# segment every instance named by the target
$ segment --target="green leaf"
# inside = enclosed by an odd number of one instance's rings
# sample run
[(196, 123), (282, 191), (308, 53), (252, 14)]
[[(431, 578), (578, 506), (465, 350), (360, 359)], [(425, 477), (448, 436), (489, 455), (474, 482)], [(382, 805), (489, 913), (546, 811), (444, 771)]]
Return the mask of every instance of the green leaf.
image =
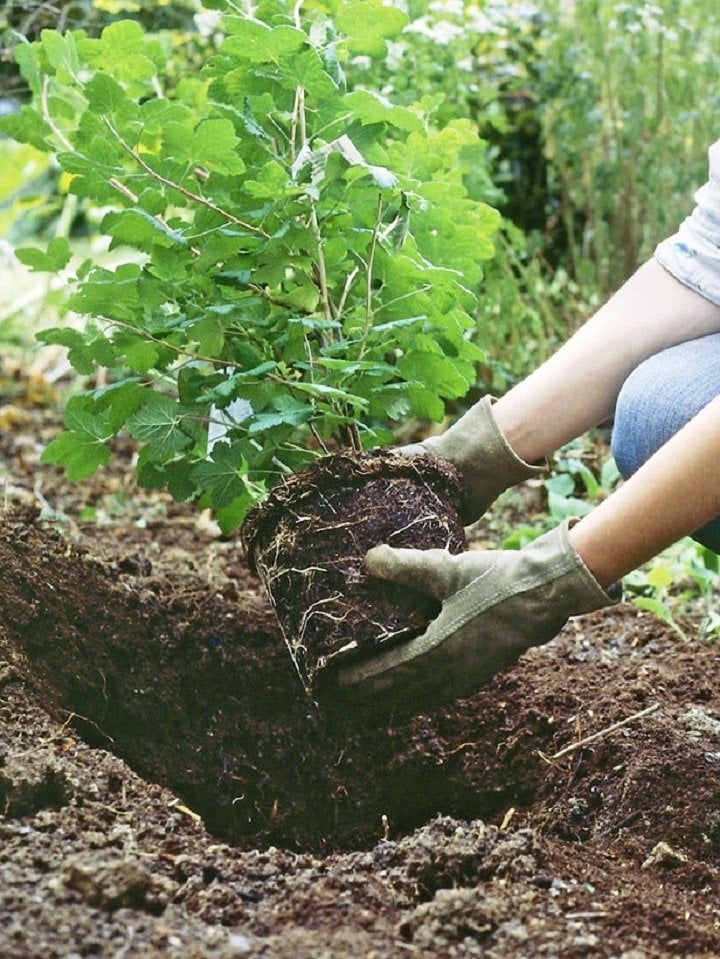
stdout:
[[(148, 390), (135, 378), (109, 384), (91, 391), (86, 395), (92, 402), (95, 409), (102, 413), (104, 419), (107, 423), (108, 432), (113, 434), (123, 427), (131, 415), (138, 410), (147, 399)], [(67, 401), (69, 407), (73, 399)], [(81, 394), (77, 399), (83, 398)]]
[(258, 495), (254, 495), (250, 493), (244, 493), (227, 506), (219, 509), (216, 514), (216, 518), (222, 532), (227, 537), (238, 528), (251, 508), (258, 499)]
[(147, 41), (142, 26), (135, 20), (119, 20), (104, 28), (99, 40), (84, 39), (80, 44), (81, 52), (88, 62), (99, 70), (111, 75), (118, 81), (128, 85), (131, 90), (139, 93), (146, 88), (146, 82), (153, 78), (158, 70), (150, 55), (154, 48)]
[(315, 50), (307, 50), (280, 65), (279, 78), (283, 87), (291, 89), (302, 87), (312, 97), (320, 99), (331, 97), (337, 92), (335, 84), (332, 79), (324, 69), (322, 61)]
[(636, 597), (632, 599), (632, 603), (639, 608), (651, 613), (668, 625), (681, 635), (684, 635), (682, 630), (675, 621), (672, 615), (670, 608), (660, 600), (649, 597)]
[(324, 383), (293, 382), (292, 386), (293, 390), (310, 394), (320, 399), (327, 399), (349, 404), (360, 409), (366, 409), (368, 404), (368, 400), (362, 397)]
[(55, 30), (47, 29), (41, 32), (41, 41), (43, 50), (49, 63), (54, 69), (55, 74), (62, 83), (70, 83), (76, 78), (81, 66), (75, 40), (75, 36), (72, 32), (64, 35)]
[(118, 212), (109, 212), (102, 220), (101, 229), (113, 238), (112, 248), (121, 245), (127, 245), (150, 253), (156, 244), (169, 248), (178, 245), (186, 245), (186, 241), (181, 232), (172, 229), (155, 217), (140, 208), (133, 208)]
[(248, 435), (254, 435), (279, 426), (298, 426), (308, 421), (314, 415), (311, 407), (296, 409), (292, 409), (257, 413), (253, 415), (248, 424)]
[(158, 345), (141, 336), (122, 331), (113, 337), (113, 346), (118, 356), (124, 356), (128, 368), (139, 373), (145, 373), (151, 369), (157, 364), (160, 354)]
[(112, 77), (106, 74), (98, 73), (85, 85), (84, 92), (90, 107), (99, 114), (114, 113), (133, 105), (122, 86)]
[(289, 305), (298, 309), (311, 313), (315, 310), (320, 300), (320, 292), (317, 286), (308, 278), (301, 275), (297, 277), (298, 281), (298, 285), (286, 290), (283, 294), (283, 300)]
[(96, 364), (106, 367), (112, 367), (116, 360), (115, 353), (110, 342), (101, 332), (88, 328), (85, 333), (69, 328), (54, 328), (37, 333), (37, 339), (48, 344), (55, 344), (65, 346), (68, 350), (68, 359), (77, 372), (87, 375), (93, 372)]
[(213, 505), (217, 508), (227, 507), (236, 499), (247, 494), (247, 463), (241, 451), (226, 442), (219, 442), (214, 445), (211, 458), (196, 465), (192, 471), (192, 478), (199, 486), (211, 492)]
[(132, 437), (150, 444), (152, 458), (163, 460), (189, 447), (193, 442), (192, 437), (182, 429), (183, 411), (177, 402), (161, 394), (153, 393), (145, 404), (129, 418), (127, 425)]
[(243, 186), (247, 193), (254, 197), (272, 199), (281, 197), (287, 189), (289, 182), (288, 172), (274, 159), (264, 164), (259, 179), (245, 179)]
[(646, 577), (648, 584), (657, 590), (665, 590), (673, 583), (675, 578), (670, 570), (664, 566), (655, 566), (649, 570)]
[(282, 58), (300, 50), (307, 41), (305, 33), (287, 25), (282, 25), (272, 28), (259, 20), (247, 18), (236, 18), (226, 17), (223, 22), (228, 35), (221, 47), (221, 53), (235, 56), (252, 63), (278, 62)]
[(347, 36), (349, 49), (353, 53), (374, 56), (383, 56), (387, 51), (386, 39), (399, 33), (408, 22), (408, 16), (398, 8), (393, 6), (383, 6), (363, 0), (341, 4), (336, 23), (338, 30)]
[(237, 153), (239, 141), (232, 123), (229, 119), (206, 119), (200, 123), (194, 133), (190, 156), (196, 164), (224, 174), (241, 174), (245, 169), (245, 165), (241, 157)]
[(0, 118), (0, 134), (4, 134), (19, 142), (29, 144), (42, 152), (49, 152), (48, 139), (50, 131), (39, 113), (25, 104), (18, 113), (13, 113)]
[(395, 105), (379, 93), (368, 90), (357, 90), (346, 95), (343, 102), (350, 108), (350, 116), (365, 125), (369, 124), (384, 123), (405, 131), (417, 131), (422, 132), (424, 128), (422, 121), (417, 115), (407, 108)]
[(41, 457), (41, 462), (65, 467), (68, 478), (72, 481), (80, 480), (90, 475), (99, 467), (106, 464), (110, 457), (110, 450), (100, 438), (93, 433), (81, 430), (62, 431), (45, 449)]
[(451, 398), (459, 398), (465, 395), (473, 383), (472, 375), (466, 377), (458, 363), (451, 357), (444, 356), (440, 354), (415, 350), (411, 350), (406, 355), (399, 358), (397, 365), (399, 371), (406, 380), (419, 382), (432, 389), (440, 396)]
[(15, 254), (19, 261), (30, 268), (34, 272), (52, 272), (56, 273), (64, 269), (68, 264), (72, 255), (69, 243), (64, 237), (56, 237), (49, 244), (46, 251), (32, 247), (19, 248), (15, 250)]

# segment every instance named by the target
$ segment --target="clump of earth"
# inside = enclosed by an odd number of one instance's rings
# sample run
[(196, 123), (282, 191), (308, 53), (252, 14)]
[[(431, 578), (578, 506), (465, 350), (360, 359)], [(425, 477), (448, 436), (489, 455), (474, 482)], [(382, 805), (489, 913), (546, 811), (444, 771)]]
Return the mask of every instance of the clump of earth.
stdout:
[(2, 959), (300, 957), (601, 957), (617, 959), (720, 955), (720, 656), (714, 644), (680, 635), (628, 603), (570, 623), (556, 641), (531, 653), (475, 696), (409, 717), (313, 707), (300, 686), (268, 603), (235, 538), (223, 539), (207, 517), (133, 485), (132, 447), (118, 443), (112, 468), (72, 487), (56, 469), (39, 465), (39, 452), (60, 425), (55, 403), (43, 385), (20, 375), (0, 381), (0, 468), (5, 495), (0, 538), (0, 950)]

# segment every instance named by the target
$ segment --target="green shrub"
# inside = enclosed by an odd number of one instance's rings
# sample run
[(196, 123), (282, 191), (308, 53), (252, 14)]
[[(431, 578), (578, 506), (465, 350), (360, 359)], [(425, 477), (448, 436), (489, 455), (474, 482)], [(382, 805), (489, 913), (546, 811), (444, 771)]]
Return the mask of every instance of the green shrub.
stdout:
[(141, 443), (138, 477), (145, 486), (167, 485), (175, 497), (214, 507), (228, 530), (280, 475), (337, 443), (362, 448), (389, 440), (393, 423), (412, 415), (440, 420), (447, 401), (463, 396), (474, 382), (481, 351), (471, 340), (476, 296), (499, 217), (491, 207), (469, 197), (463, 181), (469, 165), (481, 165), (484, 151), (472, 123), (460, 118), (435, 127), (431, 99), (400, 107), (372, 89), (347, 89), (342, 64), (351, 55), (384, 55), (387, 42), (407, 21), (398, 9), (362, 0), (339, 4), (333, 18), (317, 3), (304, 14), (282, 1), (261, 3), (254, 17), (225, 16), (222, 44), (200, 71), (165, 83), (169, 51), (133, 21), (114, 22), (95, 40), (80, 32), (44, 31), (41, 41), (17, 47), (17, 60), (34, 95), (33, 104), (1, 122), (4, 133), (54, 155), (74, 194), (106, 210), (100, 226), (115, 253), (112, 267), (96, 256), (76, 265), (68, 241), (58, 236), (45, 248), (21, 248), (16, 255), (33, 270), (59, 272), (68, 283), (68, 309), (86, 318), (84, 328), (60, 327), (42, 333), (43, 341), (65, 345), (77, 373), (88, 375), (99, 365), (113, 370), (110, 385), (81, 393), (66, 404), (66, 430), (46, 449), (45, 460), (66, 465), (70, 477), (82, 477), (107, 461), (110, 437), (125, 428)]

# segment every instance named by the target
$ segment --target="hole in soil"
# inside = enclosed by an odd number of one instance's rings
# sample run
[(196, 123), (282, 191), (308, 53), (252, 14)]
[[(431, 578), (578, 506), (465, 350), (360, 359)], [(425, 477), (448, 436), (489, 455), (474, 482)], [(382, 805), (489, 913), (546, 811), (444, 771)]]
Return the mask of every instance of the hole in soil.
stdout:
[[(27, 517), (9, 517), (0, 528), (0, 622), (9, 623), (8, 636), (25, 661), (25, 671), (47, 707), (72, 715), (72, 723), (90, 743), (116, 752), (145, 778), (169, 787), (221, 838), (244, 845), (265, 842), (296, 849), (352, 849), (373, 844), (387, 832), (394, 836), (423, 824), (436, 813), (485, 820), (530, 797), (534, 777), (526, 768), (501, 767), (494, 750), (506, 734), (493, 711), (479, 721), (477, 703), (464, 724), (461, 714), (453, 714), (453, 729), (440, 736), (440, 725), (418, 718), (396, 726), (374, 720), (372, 715), (312, 713), (301, 691), (271, 612), (240, 562), (219, 593), (200, 583), (129, 582), (71, 547), (57, 535), (27, 522)], [(465, 761), (473, 742), (486, 744), (487, 758), (473, 754), (471, 768)]]

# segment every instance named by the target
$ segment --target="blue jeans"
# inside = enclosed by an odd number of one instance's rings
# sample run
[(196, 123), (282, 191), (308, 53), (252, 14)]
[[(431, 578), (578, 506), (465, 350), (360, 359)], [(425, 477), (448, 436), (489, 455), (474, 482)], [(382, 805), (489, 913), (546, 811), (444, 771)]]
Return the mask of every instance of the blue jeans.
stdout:
[[(656, 354), (638, 366), (624, 383), (617, 401), (612, 439), (612, 449), (619, 470), (624, 478), (629, 477), (660, 447), (720, 393), (720, 332), (685, 342)], [(720, 516), (693, 534), (693, 538), (716, 552), (720, 552)]]

